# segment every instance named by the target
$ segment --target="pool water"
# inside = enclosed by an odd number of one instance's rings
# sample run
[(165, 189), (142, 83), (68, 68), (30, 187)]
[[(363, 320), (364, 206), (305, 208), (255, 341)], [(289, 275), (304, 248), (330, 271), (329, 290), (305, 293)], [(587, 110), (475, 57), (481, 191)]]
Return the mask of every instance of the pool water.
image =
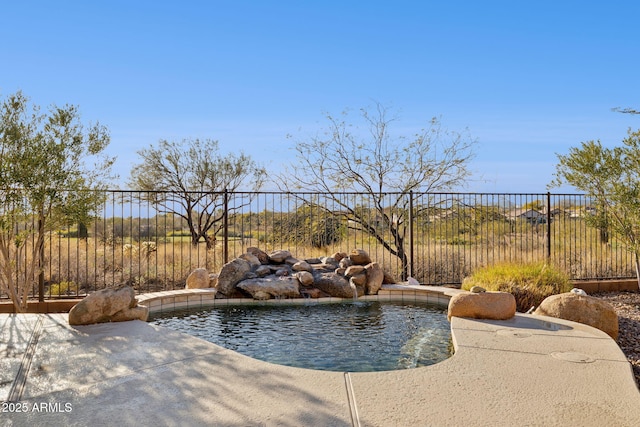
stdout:
[(445, 309), (432, 305), (365, 301), (347, 303), (294, 305), (285, 304), (253, 305), (232, 305), (205, 309), (176, 311), (155, 315), (150, 319), (150, 323), (189, 334), (257, 359), (282, 365), (321, 370), (359, 372), (404, 369), (435, 364), (452, 356), (451, 335)]

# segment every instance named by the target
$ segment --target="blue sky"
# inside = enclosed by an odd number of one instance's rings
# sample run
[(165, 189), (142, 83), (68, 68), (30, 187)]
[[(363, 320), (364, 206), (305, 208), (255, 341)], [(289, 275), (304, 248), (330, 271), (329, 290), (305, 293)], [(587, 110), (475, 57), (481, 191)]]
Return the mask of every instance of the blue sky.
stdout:
[(222, 153), (242, 150), (274, 172), (295, 159), (288, 133), (298, 138), (314, 134), (325, 125), (324, 112), (338, 114), (347, 107), (356, 110), (375, 101), (390, 106), (400, 117), (398, 125), (412, 135), (436, 115), (449, 130), (468, 130), (478, 142), (472, 167), (475, 180), (465, 190), (485, 192), (545, 192), (554, 170), (557, 155), (584, 141), (600, 139), (606, 145), (619, 145), (628, 128), (640, 129), (640, 117), (610, 111), (615, 107), (640, 107), (640, 42), (637, 27), (640, 5), (637, 1), (401, 1), (173, 1), (27, 1), (3, 3), (0, 30), (0, 97), (21, 90), (39, 106), (77, 104), (85, 122), (99, 121), (111, 130), (112, 141), (108, 151), (119, 156), (115, 167), (124, 182), (137, 158), (136, 151), (162, 139), (209, 138), (219, 140)]

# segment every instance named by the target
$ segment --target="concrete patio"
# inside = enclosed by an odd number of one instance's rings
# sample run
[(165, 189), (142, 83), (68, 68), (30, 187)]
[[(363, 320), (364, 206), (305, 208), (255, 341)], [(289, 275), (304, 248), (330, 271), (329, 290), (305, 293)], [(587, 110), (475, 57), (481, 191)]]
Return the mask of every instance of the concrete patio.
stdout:
[[(566, 426), (640, 426), (640, 394), (633, 380), (629, 364), (615, 342), (605, 334), (590, 327), (556, 319), (518, 315), (510, 321), (486, 321), (452, 318), (452, 330), (457, 352), (451, 359), (433, 366), (407, 370), (371, 373), (325, 372), (285, 367), (258, 361), (195, 338), (138, 321), (69, 327), (65, 314), (1, 314), (0, 402), (13, 401), (19, 405), (4, 404), (0, 419), (3, 426), (84, 425), (341, 426), (357, 425), (366, 426), (511, 426), (515, 425)], [(27, 413), (16, 413), (18, 406)]]

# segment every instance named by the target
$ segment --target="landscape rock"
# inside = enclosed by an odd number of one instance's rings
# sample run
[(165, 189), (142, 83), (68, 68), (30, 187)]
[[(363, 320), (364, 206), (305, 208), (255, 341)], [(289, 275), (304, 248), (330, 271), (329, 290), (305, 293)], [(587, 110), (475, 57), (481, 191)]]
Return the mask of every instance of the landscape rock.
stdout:
[(337, 252), (330, 256), (337, 262), (340, 262), (342, 259), (347, 257), (348, 255), (345, 253), (347, 252)]
[(273, 252), (268, 255), (269, 260), (274, 263), (281, 263), (285, 262), (286, 259), (292, 256), (290, 252), (286, 250), (278, 250)]
[(204, 268), (197, 268), (191, 272), (186, 281), (185, 289), (196, 289), (211, 288), (209, 272)]
[(338, 265), (342, 268), (347, 268), (354, 265), (353, 261), (348, 257), (345, 257), (339, 260)]
[[(255, 299), (282, 298), (291, 298), (299, 289), (291, 290), (282, 283), (295, 283), (296, 286), (303, 287), (304, 296), (314, 295), (331, 296), (342, 298), (354, 298), (354, 289), (358, 296), (377, 294), (382, 284), (389, 281), (395, 283), (376, 262), (368, 262), (370, 258), (366, 251), (357, 248), (349, 255), (343, 252), (335, 252), (332, 257), (308, 258), (302, 261), (294, 256), (287, 250), (275, 250), (269, 254), (255, 247), (249, 247), (246, 253), (223, 266), (214, 285), (217, 292), (215, 298), (231, 298), (251, 296)], [(188, 287), (205, 286), (205, 273), (203, 269), (194, 271), (188, 280)], [(310, 288), (317, 289), (307, 293)], [(274, 286), (277, 282), (281, 286)]]
[[(70, 325), (83, 325), (108, 322), (112, 321), (114, 315), (119, 312), (131, 309), (137, 306), (134, 289), (131, 287), (123, 287), (116, 289), (110, 288), (97, 291), (90, 294), (75, 305), (69, 311), (68, 319)], [(118, 321), (135, 320), (128, 318), (124, 315), (117, 317)]]
[(149, 313), (149, 308), (145, 306), (136, 306), (136, 307), (124, 309), (115, 313), (111, 318), (110, 322), (119, 322), (123, 321), (136, 320), (147, 321)]
[(362, 287), (364, 288), (366, 292), (367, 277), (366, 273), (363, 269), (362, 272), (358, 274), (352, 276), (348, 275), (346, 275), (350, 277), (350, 281), (354, 283), (357, 287)]
[(243, 259), (248, 262), (253, 266), (258, 266), (262, 264), (258, 257), (255, 255), (247, 252), (247, 253), (240, 255), (239, 259), (240, 258)]
[(365, 267), (360, 265), (355, 265), (357, 266), (351, 266), (345, 269), (344, 274), (344, 275), (351, 276), (355, 276), (364, 272), (365, 272)]
[(337, 265), (333, 264), (319, 263), (321, 264), (313, 264), (312, 267), (313, 272), (321, 272), (319, 273), (328, 272), (332, 272), (336, 270), (336, 266)]
[(276, 270), (274, 274), (279, 277), (291, 275), (291, 272), (288, 267), (284, 267)]
[(235, 259), (225, 264), (222, 268), (218, 276), (217, 287), (218, 293), (228, 296), (233, 295), (236, 284), (245, 278), (245, 275), (251, 271), (251, 264), (247, 261), (240, 258), (235, 258)]
[(601, 330), (609, 335), (615, 340), (618, 338), (619, 326), (617, 313), (611, 304), (601, 299), (572, 292), (568, 292), (547, 297), (534, 312), (533, 314), (554, 317), (585, 324)]
[(365, 266), (366, 277), (365, 294), (369, 295), (373, 295), (377, 294), (381, 287), (383, 283), (384, 279), (384, 272), (381, 266), (377, 262), (373, 262)]
[(237, 287), (249, 293), (255, 299), (288, 298), (300, 298), (299, 285), (299, 280), (295, 277), (292, 276), (288, 277), (277, 278), (273, 277), (267, 277), (244, 280), (237, 284)]
[(310, 272), (313, 270), (310, 264), (305, 261), (299, 261), (292, 265), (292, 270), (295, 271), (305, 271)]
[(466, 292), (455, 295), (450, 299), (448, 309), (448, 320), (452, 317), (463, 317), (481, 319), (506, 320), (511, 318), (515, 315), (516, 309), (516, 302), (515, 298), (512, 294), (504, 292), (488, 292), (476, 293)]
[(353, 291), (347, 278), (341, 275), (334, 273), (321, 273), (316, 279), (313, 286), (330, 295), (341, 298), (353, 298)]
[(296, 276), (300, 283), (304, 286), (309, 286), (313, 285), (314, 281), (314, 277), (313, 274), (307, 271), (301, 271), (296, 274)]
[(267, 265), (261, 265), (254, 270), (254, 273), (259, 277), (264, 277), (272, 273), (272, 272), (271, 268)]
[(390, 273), (385, 270), (384, 269), (384, 273), (383, 284), (393, 284), (398, 283), (397, 279), (390, 274)]
[(247, 248), (246, 252), (251, 254), (257, 257), (261, 263), (262, 264), (268, 264), (269, 262), (269, 258), (267, 253), (255, 247), (251, 247)]
[(331, 257), (324, 257), (320, 259), (323, 264), (337, 265), (338, 263), (335, 258)]
[(350, 253), (349, 258), (353, 264), (358, 265), (366, 265), (371, 263), (372, 261), (368, 253), (365, 251), (361, 249), (355, 249)]
[(290, 266), (292, 266), (300, 262), (301, 261), (291, 255), (284, 260), (284, 263)]

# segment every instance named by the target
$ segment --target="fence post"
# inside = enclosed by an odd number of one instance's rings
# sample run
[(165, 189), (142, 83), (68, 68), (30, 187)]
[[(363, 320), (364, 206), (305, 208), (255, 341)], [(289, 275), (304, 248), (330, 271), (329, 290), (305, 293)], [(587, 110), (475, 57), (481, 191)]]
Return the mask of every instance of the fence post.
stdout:
[(413, 203), (413, 193), (412, 189), (409, 193), (409, 212), (408, 216), (409, 226), (409, 265), (408, 272), (410, 277), (414, 277), (414, 226)]
[(551, 196), (550, 192), (547, 192), (547, 210), (546, 214), (547, 218), (546, 217), (547, 233), (547, 261), (549, 262), (551, 259), (551, 243), (552, 245), (551, 236)]
[(224, 264), (228, 263), (228, 245), (229, 241), (228, 226), (228, 189), (225, 188), (224, 192), (223, 215), (223, 260)]

